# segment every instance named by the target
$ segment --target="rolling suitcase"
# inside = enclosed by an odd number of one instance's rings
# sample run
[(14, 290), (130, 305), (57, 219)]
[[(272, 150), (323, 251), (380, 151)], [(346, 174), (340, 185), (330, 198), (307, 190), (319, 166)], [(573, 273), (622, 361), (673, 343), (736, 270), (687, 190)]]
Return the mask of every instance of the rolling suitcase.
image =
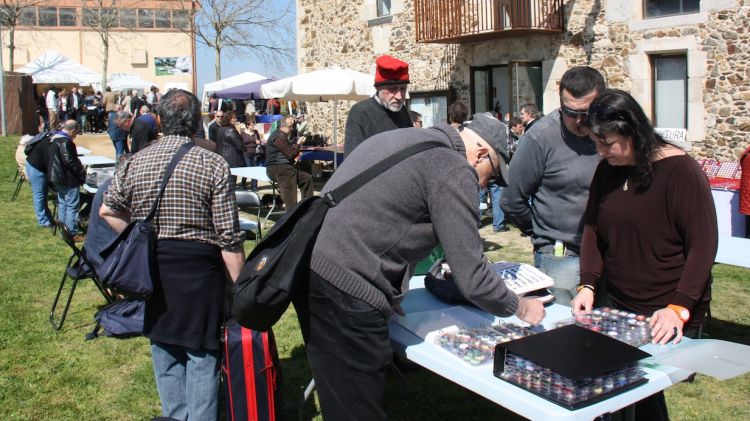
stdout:
[(232, 421), (273, 421), (277, 419), (280, 406), (281, 375), (276, 345), (272, 330), (265, 332), (255, 331), (242, 327), (235, 320), (230, 320), (225, 324), (223, 336), (223, 352), (222, 373), (227, 409), (227, 420)]

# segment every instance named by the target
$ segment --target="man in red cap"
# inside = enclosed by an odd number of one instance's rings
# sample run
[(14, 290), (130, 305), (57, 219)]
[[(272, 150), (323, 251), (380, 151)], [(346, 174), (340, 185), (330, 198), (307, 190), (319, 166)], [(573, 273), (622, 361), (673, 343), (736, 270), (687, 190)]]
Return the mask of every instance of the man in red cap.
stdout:
[(376, 61), (376, 70), (375, 79), (376, 95), (366, 100), (357, 103), (351, 109), (347, 121), (345, 133), (345, 157), (349, 155), (358, 145), (371, 136), (387, 131), (399, 128), (413, 127), (412, 123), (405, 105), (407, 86), (409, 82), (408, 64), (402, 61), (387, 55), (382, 55)]

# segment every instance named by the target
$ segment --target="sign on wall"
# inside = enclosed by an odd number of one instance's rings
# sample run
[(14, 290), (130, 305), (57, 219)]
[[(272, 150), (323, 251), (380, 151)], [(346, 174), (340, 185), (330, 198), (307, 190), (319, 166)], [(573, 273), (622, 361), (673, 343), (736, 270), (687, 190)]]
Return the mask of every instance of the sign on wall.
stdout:
[(177, 57), (155, 57), (154, 60), (156, 76), (168, 76), (173, 75), (186, 74), (191, 72), (191, 58), (188, 56), (181, 56)]

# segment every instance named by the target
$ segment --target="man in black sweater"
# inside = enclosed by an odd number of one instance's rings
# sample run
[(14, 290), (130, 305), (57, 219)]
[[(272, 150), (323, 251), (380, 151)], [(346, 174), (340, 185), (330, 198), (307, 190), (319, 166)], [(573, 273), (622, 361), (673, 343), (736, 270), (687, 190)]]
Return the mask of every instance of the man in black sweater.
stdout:
[(355, 148), (367, 138), (386, 131), (401, 128), (413, 127), (408, 111), (404, 107), (409, 79), (408, 64), (387, 55), (382, 55), (376, 61), (375, 87), (377, 91), (375, 96), (357, 103), (351, 109), (347, 121), (345, 132), (345, 157), (349, 155)]
[(140, 116), (133, 119), (128, 111), (121, 111), (116, 114), (115, 121), (116, 126), (123, 130), (128, 131), (131, 140), (130, 149), (131, 153), (136, 153), (140, 150), (150, 145), (153, 141), (157, 139), (157, 134), (156, 130), (145, 118), (145, 116)]

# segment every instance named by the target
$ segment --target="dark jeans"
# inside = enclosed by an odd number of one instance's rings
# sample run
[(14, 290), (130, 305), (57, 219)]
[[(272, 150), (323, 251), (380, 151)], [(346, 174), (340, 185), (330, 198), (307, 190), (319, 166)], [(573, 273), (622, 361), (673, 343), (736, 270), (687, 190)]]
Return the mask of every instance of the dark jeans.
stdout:
[(295, 303), (306, 340), (307, 353), (318, 393), (324, 420), (385, 420), (385, 390), (386, 374), (392, 359), (392, 351), (389, 339), (388, 323), (384, 315), (368, 304), (340, 291), (323, 278), (311, 271), (308, 292), (302, 299), (302, 305)]
[(299, 170), (292, 165), (288, 164), (281, 164), (279, 165), (271, 165), (267, 167), (267, 175), (278, 184), (279, 191), (285, 204), (285, 208), (289, 210), (297, 204), (297, 186), (301, 190), (303, 200), (313, 196), (313, 186), (312, 177), (309, 173)]

